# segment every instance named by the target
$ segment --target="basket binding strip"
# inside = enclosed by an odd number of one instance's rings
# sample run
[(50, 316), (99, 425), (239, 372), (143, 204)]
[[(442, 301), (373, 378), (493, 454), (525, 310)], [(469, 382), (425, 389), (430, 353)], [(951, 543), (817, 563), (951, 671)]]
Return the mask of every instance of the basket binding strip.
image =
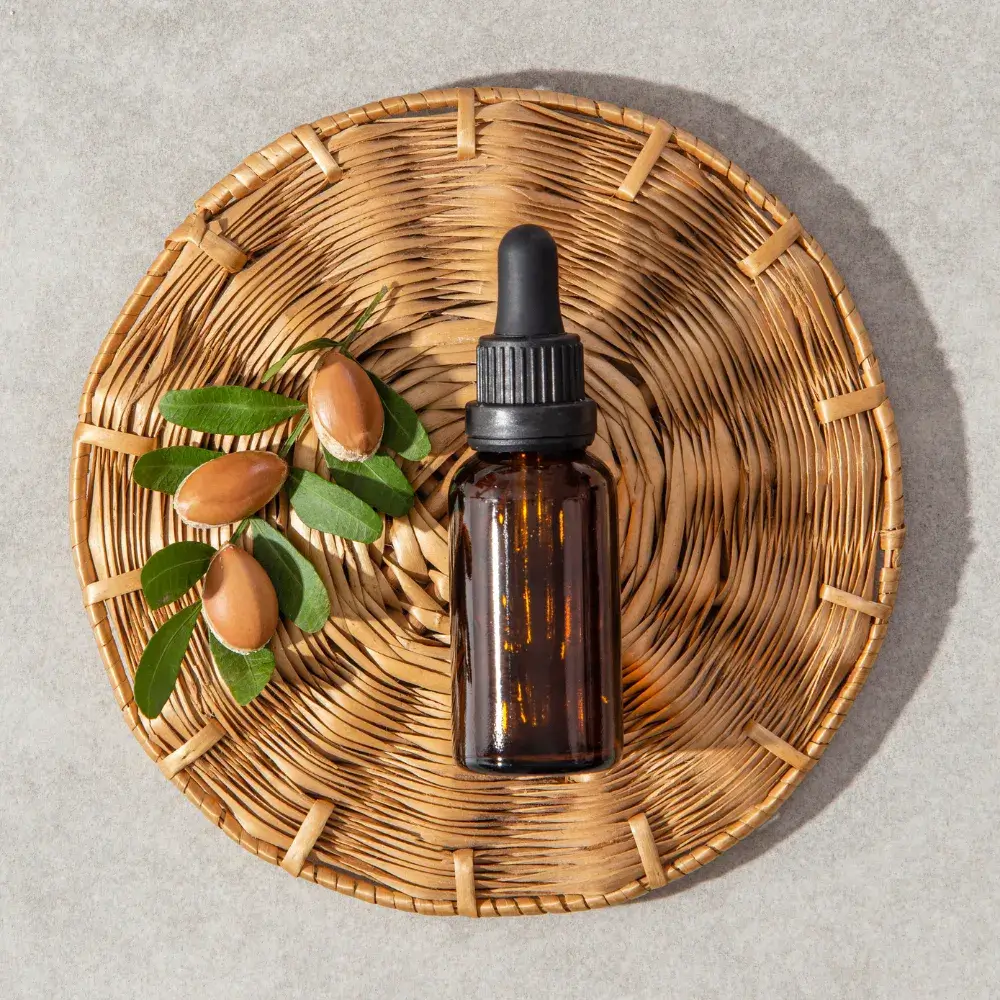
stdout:
[[(900, 456), (892, 412), (865, 326), (834, 264), (785, 206), (727, 158), (687, 132), (636, 111), (559, 93), (486, 87), (394, 97), (299, 127), (250, 157), (203, 196), (140, 281), (101, 346), (84, 386), (71, 469), (71, 539), (88, 615), (123, 717), (147, 753), (208, 818), (249, 851), (302, 877), (369, 902), (426, 914), (505, 915), (582, 910), (623, 902), (700, 867), (772, 817), (830, 741), (875, 662), (895, 596), (904, 534)], [(475, 340), (492, 326), (495, 244), (507, 227), (529, 219), (550, 227), (561, 246), (565, 321), (588, 347), (587, 388), (602, 411), (595, 451), (617, 475), (621, 521), (627, 750), (617, 769), (577, 780), (495, 780), (462, 774), (450, 761), (446, 504), (449, 475), (466, 453), (461, 411), (472, 392)], [(282, 623), (277, 675), (260, 699), (240, 710), (222, 689), (198, 631), (175, 695), (158, 721), (140, 719), (131, 694), (131, 676), (150, 633), (173, 609), (148, 611), (135, 572), (154, 550), (195, 533), (172, 518), (168, 499), (130, 484), (134, 456), (175, 443), (235, 446), (163, 423), (155, 403), (166, 389), (227, 382), (251, 384), (278, 353), (313, 336), (341, 336), (370, 295), (389, 281), (394, 294), (355, 346), (364, 361), (420, 409), (435, 446), (427, 461), (405, 467), (420, 496), (409, 517), (389, 521), (384, 539), (369, 548), (308, 531), (280, 500), (269, 511), (317, 565), (333, 597), (334, 615), (322, 634), (309, 637)], [(301, 395), (310, 365), (308, 356), (291, 364), (273, 388)], [(320, 469), (315, 438), (307, 433), (295, 446), (295, 464)], [(281, 428), (238, 441), (240, 447), (273, 447)]]

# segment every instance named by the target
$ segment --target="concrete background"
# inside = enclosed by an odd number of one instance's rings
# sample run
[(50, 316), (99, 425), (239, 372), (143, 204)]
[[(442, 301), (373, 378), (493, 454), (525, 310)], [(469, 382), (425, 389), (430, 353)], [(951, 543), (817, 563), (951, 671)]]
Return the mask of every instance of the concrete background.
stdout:
[[(997, 718), (1000, 634), (997, 377), (1000, 367), (997, 207), (1000, 27), (994, 2), (737, 2), (491, 3), (100, 3), (5, 0), (0, 9), (0, 436), (5, 457), (0, 508), (0, 635), (0, 997), (492, 997), (695, 998), (995, 997), (1000, 994), (1000, 871), (993, 835), (1000, 817)], [(550, 86), (653, 111), (711, 141), (782, 197), (833, 255), (859, 302), (885, 370), (902, 438), (909, 532), (903, 584), (886, 648), (860, 701), (820, 766), (771, 825), (713, 865), (657, 898), (591, 915), (480, 922), (415, 918), (358, 903), (292, 879), (237, 849), (162, 779), (120, 722), (81, 607), (67, 542), (66, 481), (77, 399), (89, 363), (122, 302), (192, 200), (251, 151), (298, 123), (382, 97), (463, 80)]]

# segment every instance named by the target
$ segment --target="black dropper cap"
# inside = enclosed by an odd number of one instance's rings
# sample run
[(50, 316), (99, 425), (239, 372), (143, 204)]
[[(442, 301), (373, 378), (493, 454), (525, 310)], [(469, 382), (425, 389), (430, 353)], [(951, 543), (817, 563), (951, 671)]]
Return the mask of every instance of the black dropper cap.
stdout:
[(522, 225), (507, 231), (498, 248), (498, 306), (494, 334), (480, 339), (477, 351), (477, 402), (467, 405), (466, 418), (468, 442), (476, 451), (503, 452), (559, 451), (585, 448), (596, 435), (596, 404), (585, 396), (583, 346), (578, 336), (564, 332), (559, 305), (557, 247), (549, 232), (536, 225)]

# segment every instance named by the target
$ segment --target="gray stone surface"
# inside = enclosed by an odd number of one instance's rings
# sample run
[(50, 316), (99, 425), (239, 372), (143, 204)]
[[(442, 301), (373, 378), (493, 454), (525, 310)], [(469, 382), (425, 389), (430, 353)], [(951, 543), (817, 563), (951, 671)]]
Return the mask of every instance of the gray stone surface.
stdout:
[[(0, 435), (5, 456), (0, 507), (0, 625), (4, 648), (0, 705), (0, 997), (350, 997), (837, 998), (994, 997), (1000, 994), (997, 722), (1000, 633), (997, 376), (1000, 371), (997, 182), (1000, 31), (994, 2), (729, 2), (511, 3), (102, 3), (6, 0), (0, 7)], [(867, 688), (824, 761), (771, 825), (701, 873), (655, 899), (578, 917), (483, 921), (421, 919), (370, 907), (293, 880), (235, 848), (163, 781), (119, 720), (80, 603), (66, 538), (67, 465), (79, 391), (100, 339), (133, 285), (193, 199), (243, 157), (293, 125), (376, 98), (462, 80), (547, 85), (656, 112), (714, 143), (785, 199), (836, 259), (862, 308), (886, 373), (903, 443), (909, 533), (902, 591), (885, 651)]]

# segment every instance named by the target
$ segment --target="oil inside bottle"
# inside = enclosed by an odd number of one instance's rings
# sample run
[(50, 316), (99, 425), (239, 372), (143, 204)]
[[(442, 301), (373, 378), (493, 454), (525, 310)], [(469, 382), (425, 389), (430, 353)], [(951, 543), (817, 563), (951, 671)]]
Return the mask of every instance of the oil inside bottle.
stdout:
[(553, 456), (535, 453), (481, 454), (471, 459), (452, 481), (452, 572), (455, 663), (455, 754), (459, 762), (471, 770), (506, 773), (565, 773), (609, 767), (621, 752), (621, 730), (616, 517), (609, 473), (601, 463), (581, 451)]

